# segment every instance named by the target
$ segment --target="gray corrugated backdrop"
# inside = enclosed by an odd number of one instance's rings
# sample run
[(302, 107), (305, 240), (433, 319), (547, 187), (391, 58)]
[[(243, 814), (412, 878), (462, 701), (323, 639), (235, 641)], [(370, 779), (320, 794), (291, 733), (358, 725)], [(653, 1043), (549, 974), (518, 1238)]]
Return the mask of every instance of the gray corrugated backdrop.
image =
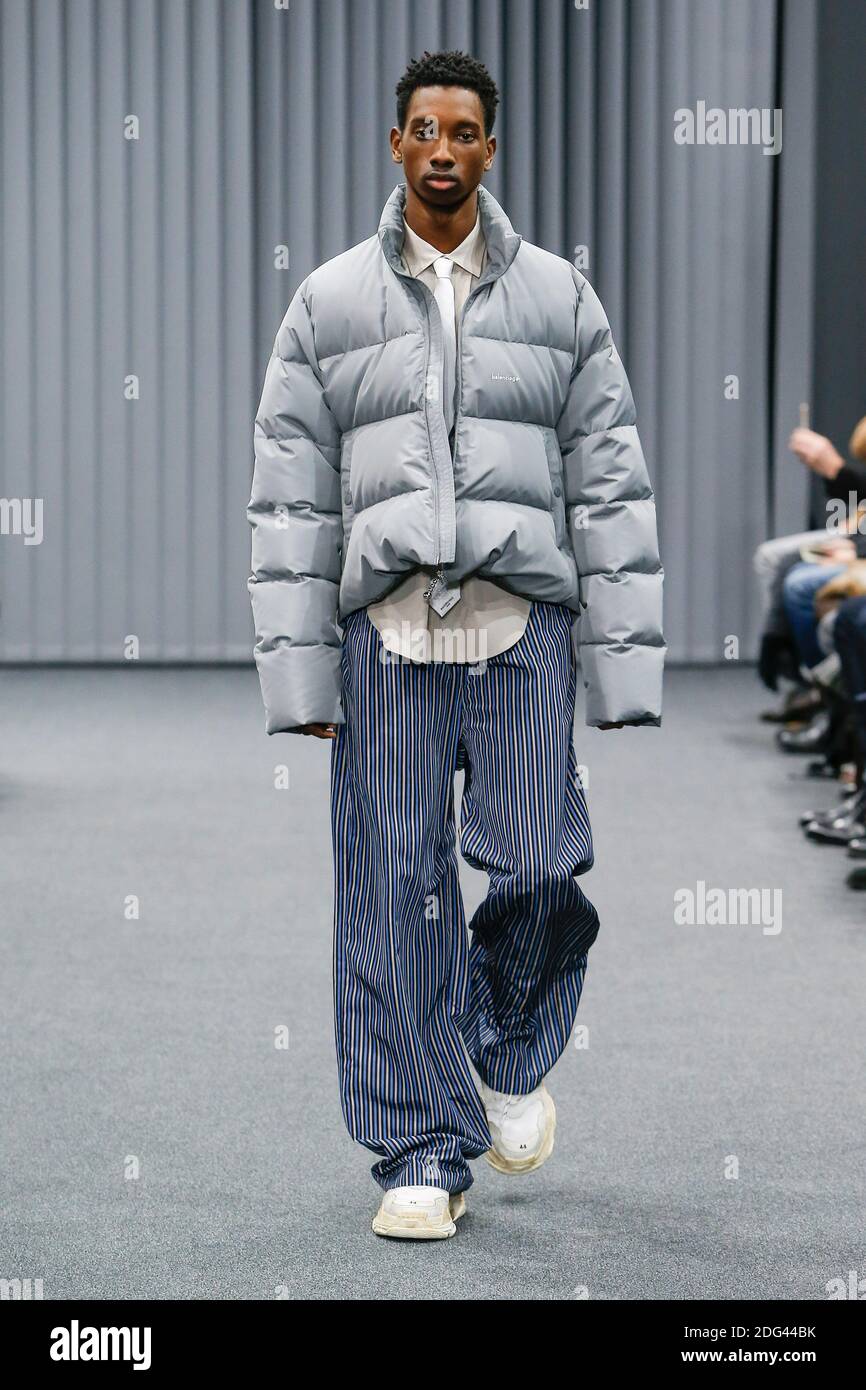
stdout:
[[(253, 636), (246, 588), (253, 417), (273, 336), (295, 286), (313, 266), (375, 231), (381, 206), (400, 175), (388, 150), (394, 87), (407, 61), (425, 48), (464, 47), (488, 63), (503, 95), (495, 132), (501, 145), (488, 184), (522, 235), (566, 256), (586, 244), (589, 275), (607, 307), (634, 389), (644, 443), (658, 498), (666, 587), (666, 631), (673, 659), (718, 660), (726, 634), (739, 635), (745, 656), (756, 638), (751, 549), (772, 529), (771, 503), (787, 528), (806, 520), (802, 470), (780, 466), (773, 493), (767, 459), (780, 457), (810, 374), (812, 50), (814, 0), (609, 0), (580, 9), (565, 0), (296, 0), (279, 10), (268, 0), (1, 0), (2, 59), (2, 413), (0, 497), (44, 499), (44, 541), (27, 547), (21, 535), (0, 535), (0, 660), (120, 661), (126, 636), (138, 637), (142, 659), (212, 661), (250, 658)], [(777, 160), (755, 147), (677, 146), (673, 112), (680, 106), (775, 107), (778, 69), (787, 72), (785, 150)], [(774, 196), (787, 211), (785, 236), (773, 236)], [(731, 372), (740, 378), (740, 400), (725, 401), (722, 381)], [(289, 247), (290, 269), (275, 269), (276, 247)], [(138, 139), (123, 138), (129, 115), (139, 118)], [(139, 399), (124, 394), (129, 376), (138, 377)]]

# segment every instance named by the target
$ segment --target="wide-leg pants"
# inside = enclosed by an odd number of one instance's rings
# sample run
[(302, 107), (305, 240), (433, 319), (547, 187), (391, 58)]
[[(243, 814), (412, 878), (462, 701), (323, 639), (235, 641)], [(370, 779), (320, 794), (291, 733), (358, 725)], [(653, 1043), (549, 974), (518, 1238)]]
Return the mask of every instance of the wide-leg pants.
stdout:
[[(411, 662), (389, 653), (363, 608), (343, 623), (342, 675), (344, 716), (331, 747), (331, 818), (334, 858), (334, 926), (333, 969), (336, 1041), (343, 1114), (352, 1137), (382, 1158), (371, 1171), (382, 1189), (418, 1183), (463, 1191), (473, 1183), (469, 1163), (492, 1145), (486, 1117), (466, 1058), (495, 1090), (523, 1094), (535, 1089), (563, 1052), (573, 1027), (598, 916), (576, 880), (593, 862), (591, 831), (573, 745), (577, 669), (571, 638), (572, 612), (563, 605), (534, 602), (525, 632), (512, 648), (476, 664)], [(469, 948), (455, 849), (454, 772), (466, 772), (460, 811), (460, 851), (467, 862), (489, 875), (489, 892), (469, 923), (473, 940)]]

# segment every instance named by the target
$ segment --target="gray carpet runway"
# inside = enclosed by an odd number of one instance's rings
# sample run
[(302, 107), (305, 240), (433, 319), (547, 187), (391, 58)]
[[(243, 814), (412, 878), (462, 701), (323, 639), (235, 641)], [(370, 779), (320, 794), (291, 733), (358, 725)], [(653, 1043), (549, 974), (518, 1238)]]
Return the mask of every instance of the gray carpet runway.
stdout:
[[(568, 1047), (548, 1081), (558, 1107), (557, 1147), (544, 1169), (521, 1179), (498, 1175), (481, 1159), (455, 1239), (426, 1244), (379, 1240), (368, 1227), (378, 1199), (367, 1152), (348, 1139), (340, 1111), (332, 1046), (328, 746), (309, 739), (265, 736), (257, 680), (253, 670), (3, 671), (0, 677), (0, 913), (4, 1077), (0, 1278), (42, 1278), (45, 1298), (435, 1299), (825, 1299), (831, 1279), (866, 1274), (866, 1104), (863, 994), (866, 983), (866, 897), (845, 889), (845, 855), (805, 843), (795, 823), (801, 808), (829, 803), (830, 789), (802, 782), (803, 762), (777, 754), (756, 713), (768, 700), (749, 669), (668, 672), (664, 728), (603, 733), (576, 725), (577, 756), (587, 767), (597, 864), (581, 882), (602, 917), (577, 1021), (588, 1027), (588, 1048)], [(781, 931), (758, 922), (682, 924), (675, 919), (675, 893), (715, 889), (782, 889)], [(483, 897), (484, 877), (463, 866), (467, 912)], [(289, 788), (274, 788), (277, 763), (289, 765)]]

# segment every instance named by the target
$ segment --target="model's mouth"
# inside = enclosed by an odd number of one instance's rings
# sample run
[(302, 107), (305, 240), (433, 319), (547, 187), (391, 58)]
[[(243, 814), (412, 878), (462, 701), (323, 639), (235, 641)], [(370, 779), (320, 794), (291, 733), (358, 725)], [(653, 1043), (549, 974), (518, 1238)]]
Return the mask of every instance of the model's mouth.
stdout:
[(458, 181), (454, 176), (432, 174), (425, 176), (425, 182), (433, 187), (442, 188), (455, 187)]

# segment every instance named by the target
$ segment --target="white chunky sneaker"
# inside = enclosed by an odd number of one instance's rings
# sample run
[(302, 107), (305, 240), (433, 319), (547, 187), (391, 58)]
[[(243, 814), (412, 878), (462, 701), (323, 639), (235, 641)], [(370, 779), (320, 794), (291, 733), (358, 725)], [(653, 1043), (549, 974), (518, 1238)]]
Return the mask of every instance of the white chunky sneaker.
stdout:
[(452, 1236), (456, 1233), (455, 1221), (465, 1213), (466, 1205), (464, 1193), (452, 1194), (440, 1187), (420, 1185), (396, 1187), (385, 1192), (380, 1206), (372, 1223), (372, 1229), (377, 1235), (411, 1239), (440, 1239)]
[(543, 1082), (533, 1091), (523, 1096), (497, 1092), (481, 1081), (479, 1088), (494, 1146), (484, 1154), (488, 1162), (498, 1171), (509, 1174), (521, 1174), (533, 1171), (542, 1165), (551, 1154), (554, 1144), (556, 1117), (554, 1102)]

